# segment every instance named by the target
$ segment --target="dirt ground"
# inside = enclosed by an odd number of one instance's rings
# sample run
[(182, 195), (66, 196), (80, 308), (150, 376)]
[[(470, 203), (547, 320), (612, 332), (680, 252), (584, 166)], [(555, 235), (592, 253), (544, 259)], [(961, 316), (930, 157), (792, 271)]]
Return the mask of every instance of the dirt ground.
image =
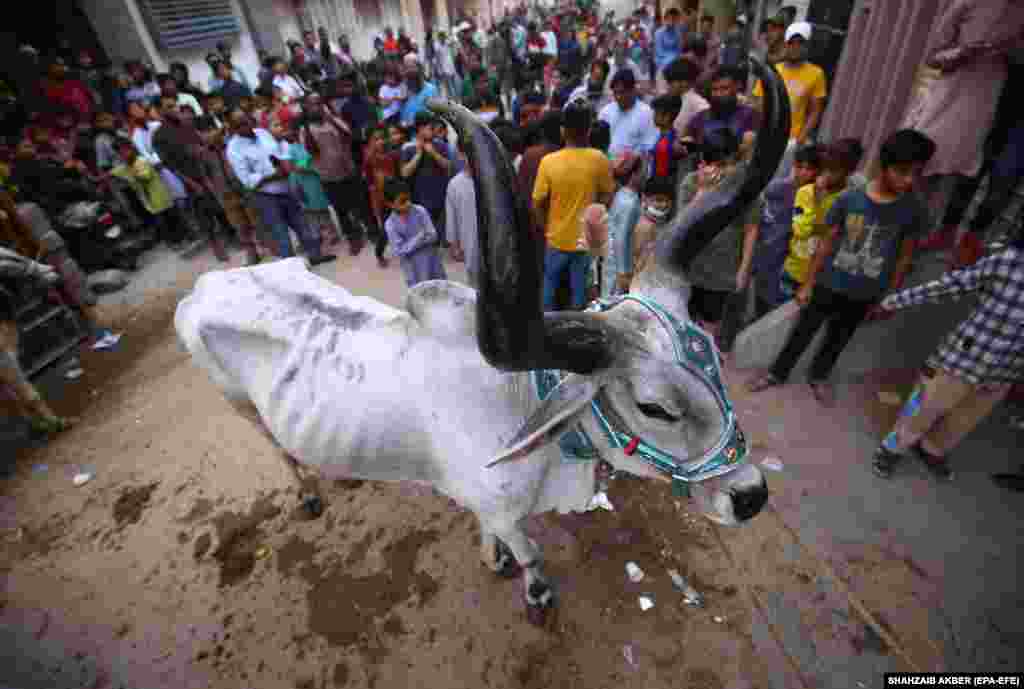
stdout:
[[(886, 652), (886, 646), (768, 516), (748, 530), (720, 530), (686, 510), (666, 489), (627, 477), (615, 478), (609, 495), (617, 511), (538, 517), (530, 524), (560, 598), (559, 614), (542, 630), (525, 621), (520, 580), (498, 579), (477, 562), (479, 532), (473, 516), (427, 488), (353, 480), (322, 484), (326, 510), (318, 520), (305, 519), (285, 465), (267, 440), (233, 412), (175, 340), (173, 310), (192, 278), (185, 275), (177, 286), (151, 295), (143, 307), (115, 306), (104, 311), (114, 329), (126, 333), (116, 351), (80, 353), (85, 375), (52, 401), (57, 412), (80, 417), (78, 427), (19, 457), (16, 478), (0, 483), (7, 519), (0, 551), (0, 618), (24, 620), (37, 640), (58, 639), (67, 654), (38, 672), (71, 677), (79, 665), (91, 662), (88, 687), (162, 688), (517, 687), (760, 689), (778, 685), (784, 671), (801, 676), (800, 660), (764, 652), (765, 642), (755, 640), (757, 609), (773, 605), (765, 596), (784, 595), (803, 627), (816, 627), (844, 653)], [(685, 574), (707, 599), (705, 608), (688, 607), (665, 573), (672, 567)], [(338, 276), (374, 270), (370, 255), (337, 267)], [(93, 481), (76, 488), (70, 479), (83, 464), (96, 468)], [(637, 585), (626, 580), (625, 562), (634, 560), (648, 575)], [(367, 292), (399, 277), (394, 267), (363, 284)], [(645, 613), (637, 603), (639, 594), (651, 595), (656, 605)]]

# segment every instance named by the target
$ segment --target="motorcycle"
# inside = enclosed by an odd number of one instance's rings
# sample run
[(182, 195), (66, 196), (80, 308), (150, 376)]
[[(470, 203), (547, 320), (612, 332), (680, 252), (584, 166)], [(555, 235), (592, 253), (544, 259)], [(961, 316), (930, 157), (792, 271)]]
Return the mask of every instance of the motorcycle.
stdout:
[(138, 256), (156, 244), (156, 235), (151, 231), (128, 232), (123, 218), (119, 218), (109, 206), (99, 201), (81, 201), (70, 204), (57, 218), (57, 230), (63, 238), (70, 254), (86, 272), (110, 269), (133, 271), (138, 270)]

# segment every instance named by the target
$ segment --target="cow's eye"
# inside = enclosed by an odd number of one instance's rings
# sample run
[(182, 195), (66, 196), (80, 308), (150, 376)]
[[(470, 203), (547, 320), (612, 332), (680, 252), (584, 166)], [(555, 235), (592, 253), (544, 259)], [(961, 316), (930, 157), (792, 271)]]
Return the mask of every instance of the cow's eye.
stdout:
[(667, 422), (674, 422), (680, 419), (667, 411), (660, 405), (652, 403), (638, 403), (638, 408), (645, 416)]

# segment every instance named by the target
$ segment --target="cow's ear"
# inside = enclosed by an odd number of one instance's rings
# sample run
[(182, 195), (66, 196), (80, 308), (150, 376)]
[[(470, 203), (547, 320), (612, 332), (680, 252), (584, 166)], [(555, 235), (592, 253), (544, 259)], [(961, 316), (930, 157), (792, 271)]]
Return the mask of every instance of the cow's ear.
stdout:
[(489, 468), (499, 464), (522, 459), (549, 442), (557, 438), (572, 421), (575, 415), (596, 396), (600, 388), (600, 384), (594, 377), (570, 374), (556, 386), (499, 454), (486, 465)]

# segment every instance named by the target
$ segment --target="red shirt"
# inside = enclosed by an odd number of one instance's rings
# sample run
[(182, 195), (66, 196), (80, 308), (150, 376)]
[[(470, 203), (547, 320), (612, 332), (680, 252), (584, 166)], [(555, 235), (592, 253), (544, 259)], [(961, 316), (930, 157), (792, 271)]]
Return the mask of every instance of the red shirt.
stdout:
[(91, 122), (94, 105), (91, 93), (80, 81), (69, 79), (59, 83), (50, 81), (44, 82), (43, 91), (46, 98), (52, 103), (70, 108), (77, 112), (81, 121)]

